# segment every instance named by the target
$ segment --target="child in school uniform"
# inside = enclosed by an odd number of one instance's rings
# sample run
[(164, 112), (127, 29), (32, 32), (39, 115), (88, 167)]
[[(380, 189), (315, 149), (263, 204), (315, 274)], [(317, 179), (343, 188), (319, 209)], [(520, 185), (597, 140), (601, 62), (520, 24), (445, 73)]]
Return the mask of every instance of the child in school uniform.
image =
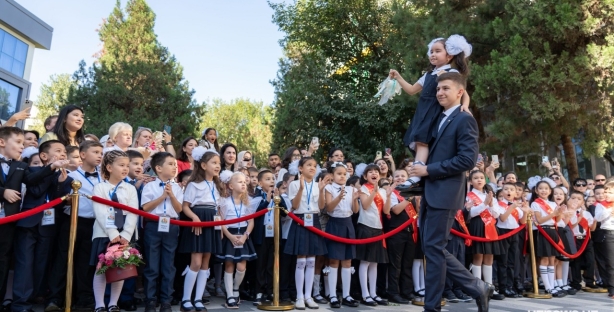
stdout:
[[(356, 229), (356, 235), (357, 239), (368, 238), (378, 236), (383, 234), (382, 216), (390, 214), (391, 197), (394, 187), (390, 187), (386, 190), (378, 188), (378, 184), (380, 179), (380, 168), (376, 165), (368, 165), (363, 172), (361, 180), (362, 184), (360, 198), (361, 208), (359, 211), (358, 223)], [(356, 258), (361, 260), (359, 271), (359, 276), (362, 292), (362, 298), (361, 303), (369, 306), (386, 305), (389, 303), (376, 294), (377, 272), (377, 263), (388, 264), (388, 257), (385, 240), (381, 241), (367, 244), (361, 244), (356, 247)]]
[[(317, 309), (318, 305), (311, 296), (315, 269), (315, 256), (328, 254), (324, 239), (301, 226), (295, 222), (292, 222), (284, 251), (285, 253), (297, 256), (295, 276), (295, 280), (297, 292), (297, 299), (295, 303), (295, 309), (304, 310), (306, 306), (311, 309)], [(317, 165), (316, 161), (310, 157), (303, 157), (299, 162), (298, 166), (300, 174), (300, 180), (291, 182), (288, 188), (288, 197), (292, 203), (292, 211), (298, 217), (306, 221), (305, 226), (313, 226), (320, 229), (318, 213), (325, 206), (324, 196), (320, 196), (324, 188), (328, 183), (329, 179), (325, 179), (316, 184), (315, 179)]]
[[(360, 193), (351, 186), (346, 186), (347, 176), (347, 166), (341, 162), (329, 163), (328, 167), (333, 176), (333, 183), (326, 186), (324, 190), (326, 207), (329, 217), (328, 224), (326, 228), (326, 232), (339, 237), (353, 239), (355, 238), (355, 230), (351, 220), (351, 216), (359, 211), (359, 203)], [(330, 270), (328, 274), (328, 288), (331, 290), (330, 303), (331, 308), (340, 308), (341, 304), (351, 307), (356, 307), (360, 304), (350, 296), (351, 274), (351, 260), (356, 257), (356, 249), (355, 245), (345, 244), (337, 242), (331, 240), (327, 240), (327, 245)], [(341, 263), (342, 293), (342, 301), (338, 300), (336, 295), (338, 272)]]
[[(560, 187), (555, 187), (553, 190), (553, 201), (558, 205), (563, 207), (562, 212), (557, 220), (557, 232), (563, 244), (565, 252), (569, 254), (575, 254), (577, 251), (575, 243), (573, 240), (573, 233), (571, 227), (568, 225), (577, 208), (577, 202), (573, 202), (574, 206), (572, 207), (570, 201), (568, 204), (566, 192)], [(555, 264), (555, 289), (559, 292), (571, 295), (576, 295), (576, 290), (568, 286), (569, 263), (570, 259), (567, 257), (562, 255), (557, 257)]]
[(596, 288), (594, 275), (595, 273), (595, 265), (594, 252), (592, 242), (588, 236), (591, 230), (595, 230), (596, 224), (592, 215), (587, 210), (584, 201), (584, 195), (576, 191), (571, 191), (569, 202), (576, 202), (577, 206), (576, 210), (570, 221), (573, 229), (573, 233), (576, 247), (579, 250), (587, 238), (589, 240), (584, 251), (579, 257), (572, 260), (570, 264), (571, 268), (571, 274), (572, 278), (569, 286), (578, 291), (582, 289), (581, 281), (584, 281), (587, 288)]
[[(146, 244), (144, 244), (144, 256), (146, 263), (144, 271), (145, 285), (145, 292), (147, 300), (145, 312), (155, 312), (157, 300), (161, 303), (160, 312), (172, 312), (171, 304), (173, 289), (173, 285), (176, 269), (174, 265), (174, 258), (178, 240), (179, 226), (170, 224), (170, 219), (177, 220), (182, 209), (183, 193), (181, 186), (174, 182), (177, 171), (176, 159), (168, 152), (159, 152), (153, 155), (150, 163), (152, 168), (158, 177), (154, 181), (147, 183), (143, 189), (141, 200), (143, 210), (161, 218), (159, 222), (145, 220), (144, 233)], [(158, 288), (158, 278), (160, 283)], [(159, 287), (159, 297), (157, 294)]]
[[(225, 188), (219, 178), (221, 167), (221, 161), (218, 153), (200, 146), (193, 149), (192, 154), (194, 163), (193, 172), (185, 189), (182, 208), (185, 219), (195, 222), (221, 220), (218, 210), (219, 201), (226, 194)], [(179, 243), (179, 253), (191, 253), (191, 262), (184, 272), (185, 277), (183, 295), (181, 306), (181, 311), (201, 311), (206, 310), (204, 304), (210, 302), (206, 299), (202, 299), (210, 272), (209, 267), (209, 262), (211, 255), (223, 252), (220, 230), (213, 227), (185, 227), (182, 231), (182, 239)], [(191, 300), (195, 283), (196, 284), (195, 301)]]
[[(24, 219), (19, 220), (16, 224), (14, 254), (14, 273), (16, 277), (13, 284), (13, 296), (12, 311), (32, 310), (33, 306), (29, 299), (44, 296), (46, 289), (47, 267), (57, 228), (56, 223), (56, 215), (61, 211), (56, 207), (52, 207), (44, 211)], [(49, 140), (40, 145), (40, 155), (45, 165), (50, 164), (52, 160), (56, 159), (64, 163), (64, 167), (44, 179), (35, 185), (29, 185), (23, 200), (22, 213), (69, 193), (62, 194), (63, 184), (70, 183), (66, 170), (68, 163), (66, 159), (66, 150), (63, 144), (56, 140)], [(37, 168), (29, 168), (33, 172), (45, 169), (37, 166)], [(61, 203), (58, 207), (62, 207)]]
[[(89, 265), (96, 266), (99, 260), (97, 256), (106, 252), (108, 245), (119, 243), (123, 245), (129, 244), (136, 230), (138, 218), (135, 214), (102, 204), (94, 202), (93, 206), (96, 219), (94, 226), (92, 240), (92, 250)], [(93, 195), (138, 209), (138, 196), (135, 188), (124, 181), (128, 173), (129, 157), (124, 151), (113, 150), (108, 152), (104, 155), (101, 167), (102, 174), (105, 181), (96, 185), (93, 191)], [(119, 281), (111, 284), (111, 291), (108, 309), (105, 307), (104, 294), (107, 282), (105, 274), (95, 274), (93, 281), (94, 294), (96, 302), (95, 312), (119, 312), (120, 310), (117, 304), (124, 281)]]
[[(514, 202), (516, 195), (516, 188), (515, 184), (509, 182), (504, 184), (502, 189), (497, 192), (498, 203), (503, 212), (498, 216), (497, 228), (499, 234), (503, 235), (517, 229), (522, 224), (526, 223), (526, 215), (529, 211), (528, 203), (522, 206)], [(508, 238), (501, 240), (501, 254), (496, 257), (499, 292), (508, 298), (521, 298), (523, 294), (519, 294), (513, 289), (514, 273), (514, 264), (519, 261), (518, 248), (518, 242), (521, 238), (516, 234)]]
[(536, 224), (533, 225), (533, 236), (535, 240), (535, 255), (539, 264), (539, 270), (546, 292), (550, 294), (554, 297), (563, 297), (567, 294), (560, 292), (555, 289), (555, 257), (561, 255), (558, 252), (537, 229), (536, 225), (540, 225), (551, 239), (557, 244), (560, 240), (558, 234), (555, 228), (556, 218), (560, 216), (562, 208), (552, 201), (552, 186), (546, 181), (542, 180), (535, 185), (532, 194), (530, 204), (534, 214), (534, 220)]
[[(280, 300), (283, 302), (291, 302), (291, 288), (294, 288), (294, 273), (296, 265), (296, 257), (285, 253), (283, 251), (287, 242), (289, 231), (293, 220), (287, 215), (281, 218), (281, 229), (280, 254), (280, 280), (279, 284), (280, 294)], [(276, 185), (277, 190), (287, 210), (292, 204), (288, 197), (287, 192), (289, 182), (280, 181)]]
[(604, 251), (605, 256), (603, 260), (605, 265), (606, 276), (602, 276), (604, 284), (607, 285), (608, 293), (609, 298), (614, 299), (614, 182), (606, 182), (604, 186), (604, 200), (596, 205), (595, 212), (595, 221), (601, 222), (601, 229), (604, 235), (603, 242)]
[[(254, 219), (221, 226), (224, 236), (222, 243), (222, 252), (217, 254), (218, 259), (224, 261), (225, 268), (224, 281), (227, 297), (225, 307), (231, 309), (237, 309), (240, 303), (239, 292), (239, 288), (245, 275), (247, 261), (255, 260), (257, 258), (255, 249), (250, 239), (250, 234), (254, 225)], [(227, 183), (228, 196), (220, 200), (220, 213), (223, 220), (231, 220), (240, 218), (250, 213), (249, 201), (247, 189), (247, 178), (242, 172), (234, 172)]]
[[(469, 213), (471, 220), (469, 226), (469, 230), (472, 236), (482, 237), (489, 239), (498, 239), (498, 233), (496, 225), (496, 220), (499, 216), (501, 212), (500, 208), (496, 200), (495, 195), (486, 183), (484, 172), (477, 170), (471, 172), (469, 176), (469, 180), (471, 184), (471, 191), (467, 193), (467, 201), (471, 203)], [(473, 241), (471, 248), (473, 256), (471, 270), (474, 276), (479, 279), (483, 279), (487, 283), (492, 284), (493, 280), (493, 271), (492, 266), (494, 257), (503, 253), (500, 241), (482, 242)], [(504, 300), (505, 296), (495, 291), (491, 299)]]

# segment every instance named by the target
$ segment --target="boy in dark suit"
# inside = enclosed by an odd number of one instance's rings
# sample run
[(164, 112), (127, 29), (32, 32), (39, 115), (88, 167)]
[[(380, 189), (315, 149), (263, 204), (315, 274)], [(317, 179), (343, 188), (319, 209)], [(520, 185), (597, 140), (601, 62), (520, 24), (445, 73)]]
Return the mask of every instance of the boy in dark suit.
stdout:
[[(18, 161), (24, 148), (24, 143), (25, 139), (23, 131), (16, 127), (2, 127), (0, 130), (0, 162), (2, 174), (0, 176), (0, 218), (10, 216), (19, 213), (21, 205), (21, 188), (23, 182), (27, 186), (31, 186), (39, 183), (39, 181), (53, 174), (53, 171), (63, 165), (61, 161), (46, 166), (36, 172), (31, 172), (26, 163)], [(0, 296), (4, 296), (6, 289), (6, 280), (9, 267), (9, 262), (12, 256), (11, 252), (16, 223), (9, 223), (0, 225), (0, 263)]]
[[(18, 221), (15, 233), (15, 274), (18, 278), (13, 281), (13, 297), (12, 312), (32, 311), (32, 303), (27, 301), (34, 296), (44, 295), (46, 287), (45, 280), (49, 256), (57, 228), (55, 215), (62, 212), (52, 207), (40, 213)], [(28, 187), (23, 200), (22, 211), (30, 210), (66, 194), (60, 194), (62, 185), (68, 182), (66, 170), (62, 169), (44, 178), (37, 184)], [(42, 143), (39, 150), (41, 160), (45, 166), (55, 160), (63, 161), (68, 165), (66, 158), (66, 148), (61, 142), (53, 140)], [(44, 167), (30, 167), (31, 172), (45, 170)]]

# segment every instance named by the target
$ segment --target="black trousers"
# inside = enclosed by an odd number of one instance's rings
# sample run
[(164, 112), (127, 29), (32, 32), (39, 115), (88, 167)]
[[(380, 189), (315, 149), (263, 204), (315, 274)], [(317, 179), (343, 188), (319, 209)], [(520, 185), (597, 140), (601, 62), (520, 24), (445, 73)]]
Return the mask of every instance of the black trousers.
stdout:
[[(518, 248), (519, 234), (516, 234), (504, 240), (509, 244), (509, 247), (506, 251), (505, 249), (503, 254), (496, 256), (497, 272), (499, 291), (501, 292), (505, 289), (513, 289), (514, 273), (514, 267), (519, 261)], [(502, 235), (513, 230), (499, 228), (500, 235)]]
[[(280, 299), (294, 298), (296, 295), (295, 277), (296, 265), (296, 256), (280, 252), (280, 261), (279, 276), (280, 274), (279, 287)], [(280, 250), (284, 250), (287, 239), (280, 239)]]
[[(571, 270), (572, 281), (570, 286), (576, 289), (581, 289), (581, 283), (583, 278), (587, 286), (596, 284), (594, 279), (595, 271), (595, 255), (593, 247), (593, 242), (589, 238), (586, 248), (582, 254), (577, 258), (570, 262)], [(578, 250), (580, 249), (585, 240), (586, 239), (576, 239), (576, 245)], [(584, 274), (582, 274), (582, 270), (584, 270)]]
[(441, 311), (441, 300), (447, 276), (452, 282), (461, 285), (462, 291), (474, 298), (480, 297), (485, 288), (484, 283), (480, 280), (475, 278), (461, 262), (449, 253), (446, 249), (451, 228), (457, 211), (453, 209), (441, 209), (430, 207), (424, 197), (423, 199), (420, 217), (420, 237), (422, 241), (422, 247), (426, 258), (425, 291), (425, 311)]
[(526, 274), (527, 266), (527, 255), (524, 255), (524, 250), (526, 242), (527, 244), (526, 237), (527, 233), (526, 228), (518, 232), (517, 236), (518, 238), (518, 243), (516, 251), (518, 260), (514, 265), (514, 282), (522, 284), (524, 283)]
[(258, 247), (257, 252), (258, 257), (256, 263), (257, 261), (257, 270), (256, 274), (257, 282), (257, 293), (269, 294), (273, 294), (273, 275), (274, 253), (274, 239), (269, 237), (264, 239), (262, 244), (256, 246), (254, 247)]
[(387, 293), (390, 295), (397, 295), (401, 294), (406, 296), (410, 296), (414, 290), (412, 275), (412, 269), (415, 250), (415, 244), (413, 240), (411, 232), (404, 230), (392, 236), (386, 240), (389, 263), (387, 264), (388, 270), (388, 282)]
[[(464, 239), (455, 235), (451, 235), (447, 245), (445, 249), (461, 263), (465, 263), (465, 251), (466, 251)], [(446, 277), (446, 282), (444, 290), (444, 295), (449, 295), (454, 294), (456, 297), (462, 293), (461, 285), (454, 283), (450, 278)]]
[(14, 222), (12, 223), (8, 223), (0, 226), (0, 292), (0, 297), (4, 300), (4, 296), (6, 292), (6, 287), (9, 268), (10, 270), (11, 259), (13, 256), (13, 242), (15, 230), (16, 226)]
[[(81, 218), (80, 216), (77, 221), (77, 225), (75, 245), (73, 259), (74, 259), (73, 302), (84, 305), (94, 303), (93, 285), (94, 267), (89, 265), (92, 246), (93, 226), (96, 219)], [(49, 300), (53, 301), (60, 304), (64, 301), (65, 295), (68, 250), (70, 230), (70, 221), (63, 223), (60, 228), (60, 232), (58, 238), (58, 251), (52, 265), (52, 270), (49, 278), (48, 285), (50, 292)]]
[(606, 275), (601, 278), (607, 282), (608, 293), (610, 296), (614, 295), (614, 230), (605, 230), (605, 240), (603, 244), (603, 250), (605, 258), (604, 260)]

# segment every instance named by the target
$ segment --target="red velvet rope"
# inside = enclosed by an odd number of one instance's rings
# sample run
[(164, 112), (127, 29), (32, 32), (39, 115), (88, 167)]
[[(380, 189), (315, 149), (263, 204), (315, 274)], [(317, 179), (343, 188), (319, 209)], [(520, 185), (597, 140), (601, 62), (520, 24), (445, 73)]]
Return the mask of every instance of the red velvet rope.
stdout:
[(455, 235), (466, 239), (470, 239), (477, 242), (489, 242), (502, 240), (510, 237), (514, 235), (526, 227), (526, 224), (522, 224), (517, 228), (505, 234), (501, 235), (499, 235), (497, 239), (489, 239), (482, 237), (478, 237), (466, 234), (453, 229), (452, 228), (450, 232)]
[[(188, 227), (209, 227), (233, 224), (249, 220), (264, 215), (269, 211), (266, 208), (253, 214), (249, 215), (239, 218), (227, 220), (217, 221), (191, 222), (193, 221), (182, 221), (171, 219), (170, 222), (172, 224)], [(92, 196), (91, 199), (96, 202), (131, 212), (145, 218), (155, 221), (159, 221), (159, 216), (154, 215), (138, 209), (115, 202), (96, 196)]]
[(588, 232), (586, 238), (578, 251), (574, 254), (570, 254), (566, 253), (564, 249), (559, 246), (548, 234), (541, 226), (537, 225), (536, 226), (539, 231), (554, 248), (562, 254), (562, 255), (571, 259), (574, 259), (580, 256), (584, 251), (590, 238), (590, 232)]
[(43, 211), (59, 204), (63, 201), (63, 198), (58, 198), (56, 199), (48, 202), (38, 207), (31, 209), (27, 211), (15, 214), (7, 217), (1, 218), (0, 219), (0, 225), (8, 223), (17, 221), (28, 217), (34, 215)]
[[(409, 219), (404, 223), (397, 228), (393, 230), (382, 235), (377, 236), (369, 238), (359, 239), (350, 239), (332, 235), (314, 227), (305, 227), (307, 229), (318, 235), (331, 240), (342, 243), (355, 245), (362, 244), (366, 244), (381, 241), (389, 237), (398, 233), (403, 230), (416, 221), (416, 219)], [(294, 213), (290, 213), (287, 215), (304, 228), (304, 221), (298, 217)]]

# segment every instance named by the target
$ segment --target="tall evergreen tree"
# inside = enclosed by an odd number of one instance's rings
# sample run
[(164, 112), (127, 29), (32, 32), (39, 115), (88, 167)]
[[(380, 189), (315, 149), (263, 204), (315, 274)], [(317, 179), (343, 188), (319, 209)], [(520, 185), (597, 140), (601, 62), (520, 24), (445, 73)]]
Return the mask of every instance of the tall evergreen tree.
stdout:
[(84, 107), (87, 118), (86, 127), (88, 132), (99, 134), (106, 134), (110, 125), (118, 120), (130, 123), (133, 127), (142, 126), (162, 131), (164, 124), (172, 126), (172, 134), (177, 140), (193, 134), (198, 125), (201, 109), (192, 98), (194, 91), (189, 88), (188, 82), (184, 80), (182, 68), (168, 49), (160, 44), (154, 31), (155, 15), (145, 0), (128, 0), (124, 11), (118, 1), (113, 11), (101, 26), (98, 32), (104, 48), (97, 54), (97, 62), (87, 70), (84, 62), (80, 62), (80, 67), (74, 76), (78, 83), (77, 89), (71, 95), (71, 102)]
[(57, 75), (52, 75), (47, 83), (42, 84), (39, 95), (34, 104), (37, 111), (36, 118), (32, 128), (43, 134), (47, 131), (44, 127), (44, 122), (46, 118), (52, 115), (57, 115), (61, 107), (67, 104), (71, 89), (72, 89), (76, 86), (76, 82), (71, 78), (70, 74), (61, 74)]

